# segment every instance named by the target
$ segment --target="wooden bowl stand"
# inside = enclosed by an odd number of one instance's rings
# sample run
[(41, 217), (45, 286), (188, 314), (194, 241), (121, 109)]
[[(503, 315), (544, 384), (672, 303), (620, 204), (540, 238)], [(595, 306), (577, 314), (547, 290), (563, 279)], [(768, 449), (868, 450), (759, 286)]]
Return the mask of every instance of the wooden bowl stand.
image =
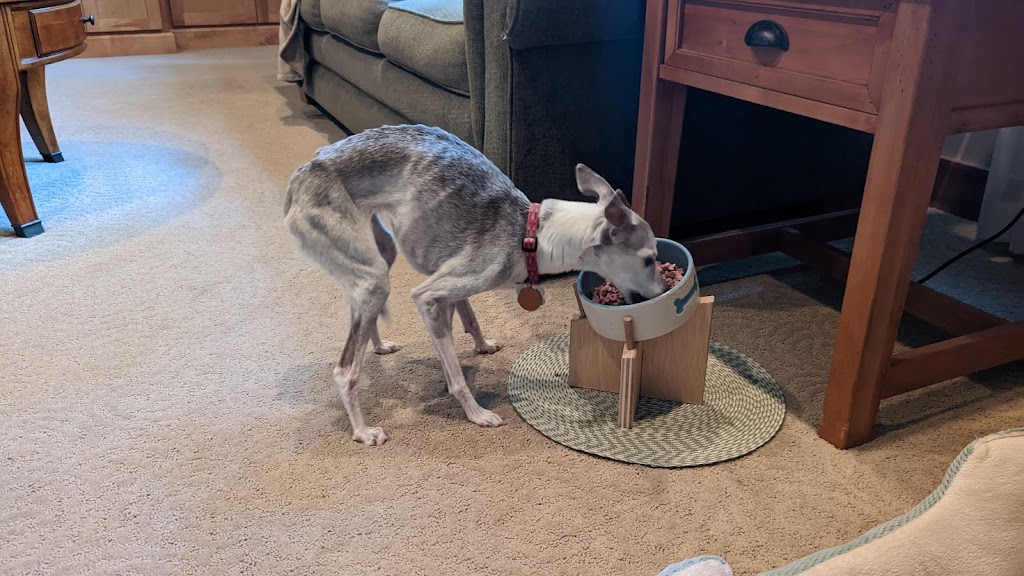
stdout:
[(672, 332), (647, 341), (635, 341), (633, 337), (633, 319), (628, 316), (624, 319), (626, 342), (605, 338), (594, 331), (586, 317), (577, 292), (576, 296), (580, 314), (571, 320), (569, 385), (575, 387), (619, 393), (619, 426), (627, 429), (633, 427), (639, 396), (699, 405), (703, 404), (714, 296), (701, 297), (694, 315), (684, 324)]

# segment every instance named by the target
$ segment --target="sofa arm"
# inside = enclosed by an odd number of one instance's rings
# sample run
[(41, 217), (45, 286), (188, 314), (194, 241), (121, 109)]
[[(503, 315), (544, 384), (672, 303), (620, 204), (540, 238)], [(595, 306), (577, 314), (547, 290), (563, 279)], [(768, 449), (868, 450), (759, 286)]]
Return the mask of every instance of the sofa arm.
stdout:
[[(581, 50), (586, 53), (588, 45), (598, 51), (613, 50), (625, 43), (638, 50), (642, 45), (646, 0), (463, 0), (469, 82), (475, 145), (489, 156), (506, 174), (513, 169), (511, 143), (513, 96), (512, 61), (534, 60), (541, 57), (532, 54), (549, 49)], [(538, 78), (538, 64), (534, 63), (518, 72), (538, 81), (561, 77), (567, 68), (576, 69), (573, 62), (551, 62), (548, 78)], [(619, 80), (632, 88), (633, 69), (639, 66), (638, 53), (636, 66), (630, 65), (629, 74)], [(629, 58), (630, 50), (612, 58)], [(540, 63), (540, 69), (549, 67)]]
[(637, 39), (642, 37), (644, 25), (645, 5), (643, 0), (508, 0), (504, 37), (510, 48), (517, 50), (567, 44)]
[[(554, 33), (561, 26), (548, 21), (542, 30), (525, 22), (551, 17), (568, 18), (567, 4), (620, 11), (620, 4), (633, 4), (639, 13), (643, 7), (643, 0), (464, 0), (470, 92), (474, 134), (477, 147), (532, 199), (554, 198), (579, 199), (573, 171), (576, 163), (585, 163), (617, 186), (630, 190), (638, 113), (642, 37), (613, 39), (614, 34), (624, 34), (623, 29), (601, 29), (604, 41), (583, 41), (597, 38), (593, 29)], [(509, 15), (520, 14), (518, 21)]]

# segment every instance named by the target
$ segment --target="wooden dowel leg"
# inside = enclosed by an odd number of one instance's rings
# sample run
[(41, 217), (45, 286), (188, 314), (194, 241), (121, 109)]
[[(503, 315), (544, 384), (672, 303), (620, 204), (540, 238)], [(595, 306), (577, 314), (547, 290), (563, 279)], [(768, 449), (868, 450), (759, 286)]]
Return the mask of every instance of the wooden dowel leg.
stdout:
[(637, 347), (634, 335), (634, 331), (633, 320), (631, 316), (626, 316), (624, 319), (624, 329), (626, 349), (631, 350)]
[(642, 352), (640, 348), (629, 349), (624, 344), (620, 365), (619, 426), (623, 428), (632, 428), (634, 421), (639, 398), (641, 380)]

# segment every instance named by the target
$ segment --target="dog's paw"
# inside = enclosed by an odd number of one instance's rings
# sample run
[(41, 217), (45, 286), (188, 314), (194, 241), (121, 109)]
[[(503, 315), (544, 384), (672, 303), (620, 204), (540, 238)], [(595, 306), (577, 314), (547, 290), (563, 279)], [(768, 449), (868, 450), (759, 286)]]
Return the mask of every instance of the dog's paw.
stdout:
[(480, 354), (491, 354), (495, 353), (500, 350), (501, 350), (502, 346), (497, 342), (493, 340), (484, 340), (483, 345), (476, 347), (476, 351)]
[(400, 345), (394, 342), (388, 341), (383, 341), (378, 345), (374, 345), (374, 352), (379, 355), (386, 355), (394, 353), (401, 349)]
[(353, 435), (353, 440), (364, 444), (368, 446), (376, 446), (383, 445), (388, 439), (382, 428), (378, 427), (372, 428), (363, 428), (354, 432)]
[(498, 427), (503, 424), (503, 420), (495, 413), (485, 409), (481, 408), (467, 415), (472, 422), (483, 427)]

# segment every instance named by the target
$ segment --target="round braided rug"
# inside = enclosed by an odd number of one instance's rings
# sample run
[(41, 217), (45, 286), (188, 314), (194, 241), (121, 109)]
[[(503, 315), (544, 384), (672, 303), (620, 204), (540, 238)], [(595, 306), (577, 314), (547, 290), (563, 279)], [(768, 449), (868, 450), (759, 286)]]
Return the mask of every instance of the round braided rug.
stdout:
[(509, 398), (519, 414), (546, 437), (573, 449), (616, 460), (655, 467), (683, 467), (704, 465), (728, 460), (750, 453), (770, 440), (781, 426), (785, 413), (784, 395), (770, 375), (757, 363), (733, 349), (714, 342), (710, 344), (704, 405), (692, 405), (641, 397), (637, 409), (636, 421), (632, 430), (618, 427), (618, 394), (570, 387), (568, 383), (569, 357), (569, 336), (566, 332), (532, 346), (512, 365), (508, 383)]

